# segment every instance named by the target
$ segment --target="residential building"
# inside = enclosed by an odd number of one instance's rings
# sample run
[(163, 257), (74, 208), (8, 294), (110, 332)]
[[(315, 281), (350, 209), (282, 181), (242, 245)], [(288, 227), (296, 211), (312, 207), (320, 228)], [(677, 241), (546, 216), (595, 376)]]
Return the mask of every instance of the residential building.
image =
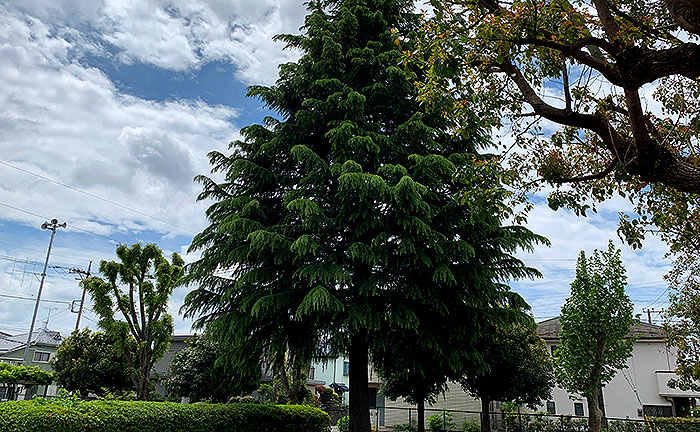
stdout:
[[(627, 361), (627, 368), (618, 371), (612, 380), (604, 387), (600, 396), (605, 417), (613, 418), (641, 418), (645, 413), (654, 416), (683, 416), (688, 414), (691, 407), (695, 407), (695, 399), (700, 397), (700, 392), (673, 389), (668, 386), (669, 379), (677, 377), (674, 372), (676, 365), (675, 351), (666, 345), (663, 327), (645, 323), (638, 323), (631, 326), (630, 335), (638, 338), (631, 355)], [(553, 390), (552, 399), (546, 402), (539, 410), (559, 414), (588, 416), (587, 402), (580, 395), (570, 394), (558, 387)], [(537, 332), (545, 341), (551, 353), (559, 343), (559, 334), (562, 328), (558, 317), (539, 323)]]
[[(27, 366), (35, 366), (47, 372), (54, 372), (49, 361), (55, 353), (62, 339), (61, 333), (43, 328), (34, 331), (31, 338)], [(0, 336), (0, 362), (8, 363), (16, 365), (22, 365), (24, 356), (27, 339), (27, 333), (12, 336), (10, 335)], [(54, 396), (57, 392), (57, 388), (54, 384), (49, 386), (38, 386), (27, 391), (20, 389), (20, 398), (31, 399), (35, 394), (49, 396)], [(7, 396), (7, 387), (0, 383), (0, 400), (5, 400)]]
[(154, 364), (153, 371), (153, 377), (158, 378), (155, 385), (156, 391), (166, 398), (168, 393), (163, 381), (168, 377), (170, 373), (169, 369), (173, 359), (173, 357), (187, 346), (187, 340), (193, 335), (172, 335), (170, 341), (170, 345), (168, 350), (161, 359)]
[[(343, 357), (339, 357), (334, 359), (330, 359), (319, 362), (312, 363), (309, 376), (310, 379), (314, 379), (327, 387), (334, 387), (341, 395), (343, 404), (348, 404), (349, 378), (350, 363), (348, 358)], [(383, 406), (384, 397), (377, 393), (380, 385), (380, 380), (372, 364), (368, 362), (368, 373), (369, 387), (373, 395), (370, 399), (376, 402), (376, 406)]]

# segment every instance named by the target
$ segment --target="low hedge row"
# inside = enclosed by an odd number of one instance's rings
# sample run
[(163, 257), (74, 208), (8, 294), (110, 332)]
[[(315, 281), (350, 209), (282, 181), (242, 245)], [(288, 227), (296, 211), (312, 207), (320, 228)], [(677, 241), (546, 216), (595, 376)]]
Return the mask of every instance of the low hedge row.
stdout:
[(0, 432), (185, 432), (256, 432), (260, 431), (279, 432), (330, 432), (330, 417), (320, 409), (304, 406), (294, 406), (251, 404), (210, 404), (200, 403), (188, 405), (164, 402), (108, 401), (79, 402), (69, 405), (52, 404), (33, 401), (0, 402)]

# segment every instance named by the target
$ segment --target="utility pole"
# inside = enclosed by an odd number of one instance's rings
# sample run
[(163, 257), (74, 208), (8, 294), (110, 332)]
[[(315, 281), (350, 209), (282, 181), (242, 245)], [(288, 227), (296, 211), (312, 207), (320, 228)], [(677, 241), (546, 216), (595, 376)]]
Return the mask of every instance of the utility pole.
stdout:
[[(92, 260), (90, 260), (87, 271), (77, 268), (71, 268), (68, 273), (73, 273), (78, 275), (78, 279), (77, 277), (76, 280), (83, 280), (90, 277), (91, 271)], [(76, 323), (75, 330), (78, 330), (83, 310), (86, 293), (86, 288), (87, 287), (83, 286), (82, 296), (80, 302)]]
[(659, 309), (652, 308), (648, 308), (646, 309), (642, 309), (642, 313), (646, 312), (649, 324), (653, 324), (651, 314), (654, 313), (662, 313), (666, 311), (667, 310), (663, 308)]
[(26, 343), (23, 361), (25, 367), (28, 363), (29, 350), (33, 331), (39, 306), (49, 260), (56, 229), (61, 227), (66, 229), (66, 222), (59, 224), (57, 219), (53, 218), (50, 222), (44, 222), (41, 226), (41, 228), (51, 230), (51, 235), (46, 257), (43, 270), (42, 275), (33, 315)]

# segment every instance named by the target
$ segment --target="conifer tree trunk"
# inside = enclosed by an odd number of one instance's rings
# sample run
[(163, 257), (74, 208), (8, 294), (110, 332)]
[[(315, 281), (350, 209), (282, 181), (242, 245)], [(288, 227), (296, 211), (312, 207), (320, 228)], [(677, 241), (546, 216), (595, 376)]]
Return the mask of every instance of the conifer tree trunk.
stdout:
[(349, 360), (350, 364), (349, 377), (349, 420), (350, 432), (371, 432), (371, 427), (369, 413), (370, 404), (368, 386), (368, 370), (367, 366), (368, 354), (368, 345), (366, 335), (362, 334), (356, 334), (351, 337), (349, 351)]
[(490, 403), (491, 401), (486, 398), (481, 397), (481, 402), (482, 407), (481, 422), (481, 428), (482, 432), (491, 432), (490, 413)]
[(426, 400), (422, 399), (418, 401), (417, 408), (417, 432), (425, 432), (425, 401)]

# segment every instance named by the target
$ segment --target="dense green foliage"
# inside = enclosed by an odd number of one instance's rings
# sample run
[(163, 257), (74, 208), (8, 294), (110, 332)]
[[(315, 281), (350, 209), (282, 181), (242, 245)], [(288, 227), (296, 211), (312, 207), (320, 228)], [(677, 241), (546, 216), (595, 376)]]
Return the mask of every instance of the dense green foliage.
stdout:
[(214, 201), (207, 213), (211, 224), (193, 240), (191, 251), (202, 251), (202, 258), (189, 267), (188, 282), (197, 287), (187, 296), (186, 311), (231, 347), (229, 360), (241, 373), (241, 387), (255, 385), (263, 358), (280, 369), (285, 357), (297, 372), (314, 356), (346, 352), (354, 366), (350, 370), (350, 426), (353, 431), (369, 431), (366, 363), (370, 352), (387, 343), (403, 343), (388, 335), (402, 334), (415, 338), (420, 321), (419, 312), (428, 309), (435, 316), (458, 316), (466, 338), (460, 346), (473, 361), (479, 358), (468, 338), (476, 333), (508, 292), (504, 279), (537, 275), (511, 254), (543, 240), (521, 227), (500, 226), (510, 213), (487, 198), (498, 193), (498, 185), (488, 184), (483, 194), (472, 191), (482, 157), (475, 154), (477, 147), (486, 143), (486, 133), (473, 123), (470, 136), (455, 137), (439, 106), (426, 113), (416, 100), (415, 73), (400, 68), (402, 49), (411, 49), (406, 37), (420, 25), (410, 0), (309, 1), (304, 36), (281, 35), (280, 39), (304, 53), (299, 61), (280, 66), (280, 80), (272, 87), (251, 87), (249, 94), (259, 98), (280, 116), (243, 129), (244, 140), (232, 144), (232, 155), (215, 152), (209, 156), (214, 170), (227, 176), (221, 181), (199, 176), (204, 189), (199, 198)]
[(67, 338), (63, 339), (51, 361), (56, 381), (61, 387), (69, 391), (79, 391), (82, 396), (87, 396), (89, 391), (101, 396), (108, 392), (118, 392), (133, 387), (128, 371), (128, 367), (124, 355), (115, 347), (115, 343), (107, 334), (100, 332), (93, 332), (87, 329), (81, 330), (76, 330)]
[[(551, 392), (554, 385), (554, 371), (551, 356), (545, 343), (537, 334), (535, 321), (531, 319), (529, 323), (497, 326), (484, 333), (481, 342), (481, 352), (488, 367), (484, 373), (470, 373), (461, 378), (462, 387), (473, 396), (481, 400), (482, 412), (489, 412), (491, 401), (512, 401), (518, 405), (523, 404), (533, 409), (551, 396)], [(490, 430), (490, 416), (481, 416), (482, 430)]]
[(675, 288), (669, 295), (669, 306), (666, 312), (666, 319), (665, 327), (668, 344), (677, 349), (676, 372), (680, 379), (673, 382), (674, 386), (685, 389), (700, 390), (700, 359), (698, 355), (700, 351), (700, 260), (694, 255), (684, 256), (677, 260), (674, 267), (668, 275), (669, 284)]
[(590, 432), (600, 432), (601, 411), (598, 405), (598, 394), (601, 388), (614, 377), (617, 370), (627, 368), (626, 360), (630, 356), (636, 340), (627, 336), (634, 321), (632, 303), (625, 292), (626, 282), (625, 270), (620, 259), (620, 253), (610, 240), (607, 251), (595, 250), (591, 258), (587, 259), (582, 251), (577, 263), (575, 280), (571, 283), (571, 295), (566, 301), (562, 309), (560, 320), (561, 324), (560, 343), (555, 353), (556, 370), (559, 383), (570, 392), (583, 395), (588, 401)]
[(64, 401), (56, 403), (35, 400), (31, 401), (7, 402), (0, 404), (0, 432), (203, 432), (256, 432), (263, 430), (270, 432), (328, 432), (330, 428), (330, 419), (327, 414), (317, 409), (299, 406), (279, 406), (256, 404), (198, 404), (186, 405), (175, 403), (149, 402), (99, 401), (86, 402)]
[[(577, 419), (566, 416), (551, 417), (525, 414), (519, 416), (513, 413), (507, 413), (505, 417), (505, 432), (588, 432), (589, 428), (587, 422), (583, 419)], [(639, 420), (609, 420), (607, 427), (603, 427), (601, 432), (696, 432), (700, 425), (700, 419), (691, 418), (668, 417), (670, 418), (649, 418), (648, 422)]]
[(164, 355), (168, 348), (173, 329), (172, 317), (167, 313), (168, 301), (173, 290), (182, 277), (184, 262), (177, 253), (173, 253), (171, 264), (163, 255), (162, 251), (153, 243), (142, 247), (139, 243), (129, 246), (122, 244), (116, 248), (116, 254), (120, 261), (100, 261), (100, 272), (104, 278), (95, 276), (81, 282), (91, 295), (94, 304), (93, 309), (100, 316), (99, 325), (115, 343), (115, 347), (124, 355), (138, 399), (147, 400), (149, 396), (151, 371), (154, 363)]
[[(454, 0), (432, 0), (435, 12), (423, 30), (419, 49), (406, 52), (407, 57), (421, 64), (428, 73), (421, 86), (424, 97), (444, 104), (446, 99), (452, 103), (446, 114), (459, 116), (462, 110), (479, 112), (484, 122), (498, 128), (507, 127), (514, 132), (500, 147), (500, 164), (512, 173), (513, 186), (523, 192), (517, 196), (527, 201), (535, 190), (547, 194), (552, 208), (568, 207), (581, 215), (619, 193), (634, 203), (636, 212), (621, 217), (620, 234), (637, 247), (650, 229), (661, 234), (672, 246), (693, 249), (700, 222), (700, 166), (698, 155), (700, 136), (700, 46), (697, 39), (700, 29), (700, 3), (686, 0), (641, 3), (636, 0), (582, 2), (525, 0), (517, 2)], [(695, 30), (681, 24), (677, 13), (694, 22)], [(546, 96), (538, 90), (544, 87), (552, 89)]]
[(44, 371), (39, 368), (34, 366), (30, 367), (26, 366), (18, 366), (6, 363), (0, 363), (0, 383), (18, 384), (37, 385), (47, 385), (52, 383), (54, 376), (52, 373)]
[(230, 378), (223, 367), (217, 366), (216, 362), (221, 356), (221, 350), (216, 342), (212, 341), (205, 335), (195, 335), (187, 340), (187, 346), (173, 356), (168, 377), (165, 383), (169, 393), (178, 397), (188, 397), (191, 402), (206, 400), (225, 402), (234, 395), (231, 391)]

